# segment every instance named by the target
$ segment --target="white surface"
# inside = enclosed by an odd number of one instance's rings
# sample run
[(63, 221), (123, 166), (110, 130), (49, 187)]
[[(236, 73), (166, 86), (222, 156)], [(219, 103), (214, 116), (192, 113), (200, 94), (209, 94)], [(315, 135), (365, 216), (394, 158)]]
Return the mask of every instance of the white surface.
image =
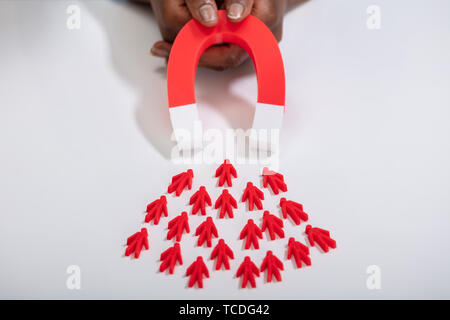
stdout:
[[(287, 107), (282, 136), (280, 166), (290, 190), (286, 196), (303, 203), (313, 225), (331, 229), (339, 248), (325, 255), (312, 248), (312, 267), (296, 271), (286, 260), (283, 283), (265, 284), (259, 278), (257, 290), (240, 290), (232, 272), (213, 272), (204, 290), (186, 289), (185, 268), (199, 253), (206, 258), (210, 250), (195, 248), (192, 233), (182, 242), (184, 264), (173, 277), (157, 273), (157, 257), (172, 243), (163, 240), (168, 219), (163, 219), (159, 227), (149, 226), (151, 249), (138, 260), (123, 258), (125, 238), (142, 227), (145, 205), (166, 190), (171, 176), (187, 168), (170, 163), (170, 123), (167, 105), (164, 62), (147, 55), (152, 43), (160, 38), (152, 14), (122, 2), (99, 1), (0, 1), (0, 17), (0, 298), (365, 298), (450, 298), (450, 199), (450, 122), (450, 25), (448, 0), (378, 0), (382, 13), (382, 30), (372, 32), (366, 28), (366, 9), (373, 1), (359, 0), (335, 1), (313, 0), (291, 11), (286, 18), (284, 38), (281, 45), (287, 72)], [(211, 127), (250, 128), (256, 97), (256, 80), (250, 63), (240, 69), (220, 73), (202, 69), (197, 75), (197, 94), (200, 116)], [(237, 254), (231, 266), (235, 270), (245, 254), (237, 237), (245, 219), (262, 214), (246, 212), (241, 203), (235, 219), (216, 222), (220, 232)], [(204, 183), (214, 200), (220, 193), (212, 176), (217, 165), (195, 165), (194, 190)], [(248, 179), (258, 184), (258, 166), (245, 165), (237, 168), (240, 176), (231, 192), (238, 199)], [(82, 30), (71, 31), (66, 28), (67, 4), (78, 3), (82, 10)], [(382, 270), (382, 290), (366, 289), (366, 267), (377, 264)], [(66, 267), (79, 264), (82, 274), (81, 291), (66, 289)], [(188, 203), (186, 194), (181, 198), (168, 197), (171, 217)], [(262, 242), (264, 248), (282, 256), (284, 241)], [(300, 229), (286, 221), (286, 233), (304, 239)], [(279, 197), (271, 197), (265, 189), (266, 207), (274, 209)], [(260, 264), (263, 251), (250, 251), (250, 256)], [(204, 218), (189, 216), (193, 231)]]
[(285, 110), (284, 106), (270, 105), (272, 104), (257, 103), (255, 109), (255, 113), (252, 128), (257, 130), (262, 129), (282, 129), (282, 122), (284, 114), (284, 110)]
[[(252, 130), (249, 136), (250, 141), (249, 143), (253, 148), (257, 148), (266, 152), (269, 150), (278, 156), (279, 152), (279, 144), (276, 140), (272, 141), (271, 137), (275, 135), (279, 137), (282, 127), (285, 107), (283, 106), (260, 103), (257, 103), (255, 107), (255, 112), (253, 120)], [(276, 168), (277, 171), (280, 168)]]
[[(195, 136), (195, 126), (203, 127), (201, 121), (199, 120), (197, 106), (196, 104), (189, 104), (191, 105), (178, 106), (169, 108), (169, 111), (171, 122), (172, 127), (177, 144), (180, 149), (185, 149), (193, 147), (195, 145), (201, 145), (201, 138), (197, 143), (193, 140)], [(187, 135), (188, 139), (186, 140), (182, 138)]]

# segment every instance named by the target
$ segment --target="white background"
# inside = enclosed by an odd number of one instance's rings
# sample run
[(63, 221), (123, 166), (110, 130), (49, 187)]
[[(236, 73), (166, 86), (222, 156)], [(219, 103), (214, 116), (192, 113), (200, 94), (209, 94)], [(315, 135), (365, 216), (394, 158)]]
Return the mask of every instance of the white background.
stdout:
[[(0, 1), (0, 298), (166, 298), (256, 298), (279, 299), (346, 298), (450, 298), (450, 169), (450, 88), (450, 1), (376, 0), (382, 11), (382, 30), (368, 31), (366, 8), (374, 2), (363, 0), (330, 1), (312, 0), (288, 13), (281, 47), (287, 72), (287, 112), (281, 139), (280, 171), (285, 174), (289, 198), (303, 203), (312, 224), (330, 230), (339, 247), (326, 255), (311, 248), (312, 267), (297, 270), (285, 258), (287, 239), (261, 243), (262, 250), (243, 251), (237, 235), (250, 216), (259, 223), (262, 212), (249, 213), (241, 203), (235, 220), (215, 220), (220, 233), (236, 252), (231, 271), (212, 271), (212, 261), (206, 262), (211, 272), (203, 290), (186, 288), (185, 268), (199, 255), (208, 258), (211, 249), (194, 247), (193, 231), (204, 218), (190, 216), (191, 234), (183, 236), (182, 249), (184, 264), (171, 276), (158, 273), (160, 253), (173, 244), (165, 239), (168, 217), (157, 226), (149, 226), (150, 250), (143, 252), (139, 261), (123, 257), (125, 240), (143, 225), (145, 205), (165, 192), (172, 176), (188, 167), (172, 164), (164, 62), (147, 54), (153, 42), (161, 39), (151, 11), (121, 1)], [(247, 128), (251, 125), (257, 83), (250, 62), (240, 69), (223, 72), (200, 70), (197, 76), (197, 95), (200, 112), (206, 127)], [(284, 260), (283, 282), (267, 284), (260, 277), (257, 289), (240, 289), (234, 274), (246, 253), (259, 265), (268, 248)], [(212, 176), (217, 165), (195, 165), (194, 189), (205, 184), (214, 201), (221, 192)], [(259, 166), (237, 166), (239, 177), (230, 193), (239, 198), (247, 180), (260, 185)], [(81, 269), (81, 290), (66, 289), (66, 267), (77, 264)], [(67, 5), (76, 3), (81, 9), (81, 30), (67, 30)], [(366, 268), (372, 264), (381, 267), (381, 290), (368, 290)], [(169, 197), (170, 217), (178, 215), (188, 201), (191, 191), (179, 198)], [(299, 228), (285, 220), (286, 234), (304, 242), (304, 223)], [(265, 191), (265, 207), (279, 215), (278, 198)]]

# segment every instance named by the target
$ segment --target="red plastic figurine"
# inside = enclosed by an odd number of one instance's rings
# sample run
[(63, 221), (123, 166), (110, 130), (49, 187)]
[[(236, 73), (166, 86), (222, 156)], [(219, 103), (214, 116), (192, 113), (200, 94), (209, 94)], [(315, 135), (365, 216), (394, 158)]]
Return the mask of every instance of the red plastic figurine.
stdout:
[(230, 160), (226, 159), (223, 164), (222, 163), (216, 171), (216, 177), (220, 177), (219, 180), (219, 187), (223, 186), (226, 181), (228, 185), (230, 188), (232, 185), (232, 179), (231, 177), (237, 178), (237, 173), (234, 167), (231, 163)]
[(202, 215), (206, 215), (206, 212), (205, 205), (211, 206), (212, 204), (211, 199), (209, 195), (204, 186), (201, 186), (198, 191), (194, 193), (194, 194), (190, 199), (189, 205), (193, 205), (192, 212), (194, 216), (200, 208)]
[(302, 261), (308, 266), (312, 265), (311, 264), (311, 260), (309, 256), (310, 252), (308, 247), (305, 245), (297, 241), (292, 237), (289, 239), (288, 246), (288, 254), (287, 258), (290, 259), (294, 257), (297, 267), (297, 268), (301, 268), (302, 266)]
[(274, 275), (278, 282), (282, 280), (280, 272), (280, 270), (284, 270), (284, 267), (282, 262), (269, 250), (266, 255), (261, 265), (260, 271), (263, 272), (267, 269), (267, 282), (272, 282), (272, 275)]
[(252, 219), (249, 219), (247, 224), (244, 227), (240, 234), (240, 238), (241, 240), (245, 238), (246, 237), (245, 249), (249, 249), (252, 243), (255, 249), (259, 249), (259, 247), (258, 238), (262, 239), (262, 233), (258, 226), (256, 225)]
[(211, 253), (211, 255), (210, 259), (215, 260), (213, 259), (217, 259), (216, 262), (216, 270), (220, 269), (222, 264), (224, 265), (226, 270), (230, 270), (229, 260), (227, 259), (234, 259), (234, 255), (233, 252), (225, 242), (223, 239), (220, 239), (218, 243)]
[(189, 190), (190, 190), (192, 186), (193, 172), (190, 168), (185, 172), (183, 172), (174, 176), (170, 185), (168, 188), (168, 192), (169, 194), (175, 192), (176, 192), (176, 196), (178, 196), (182, 193), (186, 186), (187, 186)]
[(244, 260), (237, 271), (236, 277), (240, 277), (243, 276), (242, 284), (242, 288), (244, 288), (247, 286), (247, 282), (250, 281), (251, 286), (256, 289), (255, 274), (257, 278), (258, 276), (259, 278), (260, 272), (258, 268), (251, 260), (249, 256), (246, 256)]
[(142, 228), (140, 232), (137, 232), (131, 236), (127, 239), (127, 248), (125, 252), (125, 256), (130, 256), (134, 251), (134, 256), (136, 259), (139, 258), (141, 252), (143, 247), (147, 250), (149, 249), (148, 234), (147, 230), (146, 228)]
[(215, 209), (218, 209), (220, 206), (220, 211), (219, 216), (221, 219), (225, 217), (225, 213), (226, 215), (227, 213), (229, 218), (233, 218), (233, 208), (237, 209), (237, 203), (233, 196), (229, 193), (227, 189), (224, 189), (222, 193), (216, 201), (215, 204)]
[(308, 214), (304, 212), (302, 204), (292, 201), (288, 200), (287, 201), (285, 197), (280, 199), (280, 204), (282, 211), (284, 219), (287, 219), (288, 214), (292, 219), (296, 225), (300, 224), (302, 220), (307, 222), (308, 218)]
[(198, 246), (202, 246), (205, 241), (206, 240), (208, 248), (212, 246), (211, 241), (212, 236), (218, 237), (218, 234), (216, 226), (215, 226), (211, 217), (207, 217), (206, 221), (200, 224), (196, 231), (195, 236), (199, 236), (198, 241)]
[(279, 218), (274, 215), (270, 214), (269, 211), (265, 211), (263, 217), (263, 222), (261, 230), (263, 232), (265, 232), (266, 228), (269, 232), (269, 233), (271, 240), (275, 240), (275, 234), (277, 234), (280, 238), (284, 238), (283, 223), (283, 221)]
[(331, 248), (335, 249), (336, 247), (336, 241), (330, 237), (330, 232), (326, 230), (319, 228), (312, 228), (311, 225), (307, 225), (305, 231), (305, 232), (308, 236), (308, 239), (311, 245), (311, 246), (315, 246), (316, 242), (321, 248), (324, 252), (328, 252), (330, 247)]
[(253, 211), (254, 205), (260, 210), (263, 208), (261, 200), (264, 200), (264, 195), (262, 191), (260, 190), (250, 182), (248, 182), (243, 194), (242, 198), (242, 202), (244, 202), (248, 200), (249, 211)]
[(169, 222), (168, 226), (169, 230), (167, 236), (167, 240), (168, 240), (172, 239), (176, 234), (176, 241), (178, 242), (180, 241), (182, 237), (183, 231), (186, 231), (186, 234), (190, 232), (188, 221), (188, 216), (186, 212), (182, 212), (182, 214), (181, 215), (176, 217)]
[(160, 272), (164, 272), (168, 267), (169, 269), (169, 273), (173, 275), (175, 264), (176, 266), (177, 260), (180, 265), (182, 265), (183, 264), (180, 250), (180, 246), (179, 243), (175, 243), (174, 246), (169, 248), (162, 253), (160, 257), (160, 261), (162, 261), (161, 265), (160, 266)]
[(168, 216), (167, 205), (167, 201), (165, 196), (161, 196), (160, 199), (156, 200), (152, 202), (148, 205), (146, 210), (147, 214), (145, 218), (145, 222), (148, 223), (152, 220), (154, 220), (154, 224), (158, 226), (161, 217), (163, 214), (166, 218)]
[(284, 181), (284, 176), (281, 174), (271, 170), (269, 170), (266, 166), (263, 170), (263, 185), (265, 189), (269, 185), (274, 193), (275, 195), (279, 194), (279, 191), (286, 192), (287, 190), (287, 186)]
[(197, 283), (199, 288), (203, 288), (203, 274), (207, 278), (209, 278), (209, 272), (201, 256), (198, 256), (196, 261), (193, 262), (188, 268), (186, 272), (186, 276), (190, 276), (189, 283), (189, 287), (194, 287), (196, 281)]

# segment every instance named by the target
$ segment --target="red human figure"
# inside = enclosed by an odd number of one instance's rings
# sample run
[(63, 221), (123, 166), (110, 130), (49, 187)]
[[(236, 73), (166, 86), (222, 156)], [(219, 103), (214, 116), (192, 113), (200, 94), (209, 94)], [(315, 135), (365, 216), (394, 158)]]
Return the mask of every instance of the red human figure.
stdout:
[(260, 190), (250, 182), (248, 182), (243, 194), (242, 198), (242, 202), (244, 202), (248, 200), (249, 210), (249, 211), (253, 211), (254, 205), (260, 210), (263, 208), (261, 200), (264, 200), (264, 195), (262, 191)]
[(196, 231), (195, 235), (199, 237), (197, 242), (198, 246), (202, 246), (206, 239), (207, 247), (211, 247), (211, 240), (212, 236), (218, 237), (218, 233), (216, 228), (211, 217), (207, 217), (206, 221), (205, 221), (199, 225)]
[(236, 277), (240, 278), (239, 277), (243, 276), (242, 284), (242, 288), (246, 288), (248, 280), (249, 281), (250, 281), (251, 286), (256, 289), (255, 274), (257, 278), (258, 277), (260, 276), (260, 272), (258, 268), (251, 260), (249, 256), (245, 256), (244, 260), (237, 271), (236, 276)]
[(169, 273), (173, 275), (175, 264), (176, 266), (177, 260), (180, 265), (182, 265), (183, 264), (180, 250), (180, 246), (179, 243), (175, 243), (174, 246), (169, 248), (162, 253), (160, 257), (160, 261), (162, 261), (162, 262), (160, 266), (160, 272), (164, 272), (168, 267), (169, 269)]
[(308, 247), (305, 245), (297, 241), (292, 237), (289, 239), (288, 246), (288, 254), (287, 258), (290, 259), (294, 257), (297, 267), (297, 268), (301, 268), (302, 266), (302, 261), (308, 266), (312, 265), (311, 264), (311, 260), (309, 256), (310, 252)]
[(274, 275), (278, 282), (282, 280), (280, 272), (280, 270), (284, 270), (284, 267), (282, 262), (269, 250), (266, 255), (261, 265), (260, 271), (263, 272), (267, 269), (267, 282), (272, 282), (272, 275)]
[(169, 194), (175, 192), (176, 192), (176, 196), (178, 196), (182, 193), (186, 186), (187, 186), (189, 190), (190, 190), (192, 186), (193, 172), (190, 168), (185, 172), (183, 172), (174, 176), (172, 179), (171, 183), (168, 188), (168, 192)]
[(283, 221), (279, 218), (274, 215), (270, 214), (269, 211), (265, 211), (263, 217), (263, 221), (261, 231), (265, 232), (266, 228), (269, 232), (269, 233), (271, 240), (275, 240), (275, 234), (277, 234), (280, 238), (284, 238), (283, 223)]
[(161, 196), (160, 199), (156, 200), (152, 202), (148, 205), (146, 210), (147, 214), (145, 218), (145, 222), (148, 223), (152, 220), (153, 220), (154, 224), (158, 226), (161, 217), (163, 214), (166, 218), (168, 216), (167, 205), (167, 201), (165, 196)]
[(189, 287), (194, 287), (196, 281), (197, 283), (199, 288), (203, 288), (203, 274), (207, 278), (209, 278), (209, 272), (201, 256), (198, 256), (196, 261), (193, 262), (188, 268), (186, 272), (186, 276), (190, 276), (189, 283)]
[(143, 247), (147, 250), (149, 249), (148, 234), (147, 230), (146, 228), (142, 228), (140, 232), (137, 232), (131, 236), (127, 239), (127, 248), (125, 252), (125, 256), (130, 256), (134, 251), (134, 256), (136, 259), (139, 258), (141, 252)]
[(224, 189), (222, 193), (216, 201), (215, 204), (215, 209), (218, 209), (220, 206), (220, 211), (219, 216), (221, 219), (225, 217), (225, 214), (228, 214), (229, 218), (233, 218), (233, 208), (237, 209), (237, 203), (233, 196), (229, 193), (227, 189)]
[(190, 231), (188, 221), (188, 217), (186, 212), (182, 212), (182, 214), (181, 215), (176, 217), (169, 222), (168, 226), (169, 230), (167, 234), (167, 240), (168, 240), (172, 239), (176, 234), (176, 240), (178, 243), (181, 239), (184, 230), (187, 233), (191, 232)]
[(274, 171), (270, 170), (266, 167), (264, 168), (263, 169), (263, 184), (264, 188), (268, 188), (269, 185), (275, 195), (279, 194), (279, 191), (286, 192), (287, 190), (287, 186), (284, 181), (284, 176), (281, 174)]
[(205, 203), (209, 206), (213, 205), (212, 204), (211, 199), (204, 186), (201, 186), (198, 191), (194, 193), (194, 194), (190, 199), (189, 205), (193, 205), (192, 212), (194, 216), (200, 208), (202, 215), (206, 215)]
[(262, 233), (258, 226), (256, 225), (252, 219), (249, 219), (247, 224), (244, 227), (240, 234), (240, 238), (241, 240), (245, 238), (246, 237), (245, 249), (249, 249), (252, 243), (255, 249), (259, 249), (259, 247), (258, 238), (262, 239)]
[(292, 219), (296, 225), (300, 224), (302, 220), (307, 222), (308, 218), (308, 214), (304, 212), (302, 204), (293, 201), (287, 200), (285, 199), (287, 198), (281, 198), (280, 201), (280, 207), (281, 207), (284, 219), (287, 219), (288, 214)]
[(231, 177), (237, 178), (237, 173), (233, 165), (231, 164), (230, 160), (226, 159), (223, 164), (222, 163), (216, 171), (216, 177), (220, 177), (219, 180), (219, 187), (223, 186), (226, 181), (228, 185), (230, 188), (232, 185), (232, 179)]
[(218, 243), (211, 253), (211, 255), (210, 259), (215, 260), (213, 259), (217, 259), (216, 262), (216, 270), (219, 270), (222, 264), (224, 265), (226, 270), (230, 270), (229, 260), (227, 259), (234, 259), (234, 255), (233, 252), (225, 242), (223, 239), (220, 239)]
[(316, 242), (321, 248), (324, 252), (328, 252), (330, 247), (331, 248), (335, 249), (336, 247), (336, 241), (330, 237), (330, 232), (326, 230), (319, 228), (312, 228), (311, 225), (307, 225), (305, 231), (305, 232), (308, 236), (308, 239), (311, 245), (311, 246), (315, 246)]

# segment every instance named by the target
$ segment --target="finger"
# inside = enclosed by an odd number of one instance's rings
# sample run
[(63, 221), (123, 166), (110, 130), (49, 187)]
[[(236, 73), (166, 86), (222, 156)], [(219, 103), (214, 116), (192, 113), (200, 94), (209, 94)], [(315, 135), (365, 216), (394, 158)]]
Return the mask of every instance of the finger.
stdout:
[[(239, 46), (235, 44), (225, 44), (221, 45), (213, 46), (207, 49), (201, 57), (199, 64), (199, 66), (204, 67), (210, 68), (216, 70), (224, 70), (236, 67), (240, 65), (249, 58), (247, 52)], [(246, 199), (247, 193), (244, 192), (243, 199)]]
[(252, 8), (252, 12), (250, 12), (261, 20), (270, 28), (274, 31), (273, 28), (281, 24), (284, 14), (286, 10), (286, 0), (280, 0), (276, 1), (270, 0), (260, 0), (255, 2)]
[(151, 1), (153, 12), (156, 18), (163, 40), (170, 42), (173, 42), (176, 36), (181, 29), (192, 17), (188, 9), (185, 4), (185, 0), (155, 0)]
[(235, 22), (239, 22), (241, 21), (251, 13), (251, 10), (253, 6), (254, 0), (226, 0), (226, 4), (227, 16), (230, 21)]
[(213, 0), (186, 0), (186, 3), (190, 12), (194, 19), (198, 20), (202, 24), (209, 27), (216, 25), (218, 21), (217, 8), (216, 2)]

